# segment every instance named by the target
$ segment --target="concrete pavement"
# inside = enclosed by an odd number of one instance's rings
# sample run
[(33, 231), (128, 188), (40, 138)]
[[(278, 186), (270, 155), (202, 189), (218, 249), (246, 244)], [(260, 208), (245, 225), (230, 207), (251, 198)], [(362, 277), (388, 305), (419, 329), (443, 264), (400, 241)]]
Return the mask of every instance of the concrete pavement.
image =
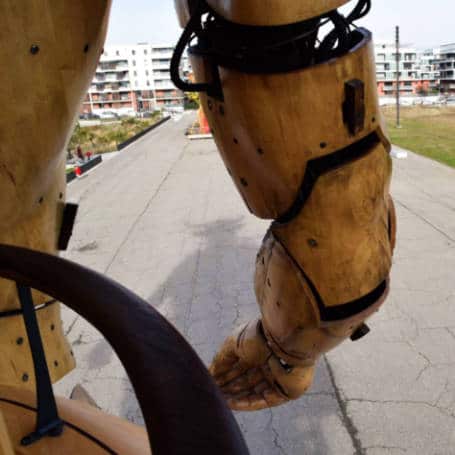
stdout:
[[(320, 362), (314, 386), (304, 398), (287, 406), (252, 414), (238, 414), (238, 419), (252, 454), (337, 454), (434, 454), (455, 454), (455, 171), (410, 153), (408, 160), (396, 160), (393, 190), (399, 218), (398, 245), (393, 273), (392, 294), (386, 306), (371, 322), (372, 334), (357, 343), (348, 342)], [(252, 280), (256, 253), (269, 223), (251, 217), (233, 186), (211, 140), (189, 142), (182, 133), (192, 119), (185, 115), (179, 122), (171, 121), (152, 132), (120, 154), (69, 187), (69, 198), (80, 202), (80, 211), (67, 257), (108, 275), (146, 299), (172, 322), (186, 337), (207, 364), (232, 328), (258, 315)], [(142, 418), (128, 379), (111, 349), (98, 333), (70, 311), (64, 310), (65, 326), (78, 362), (78, 369), (56, 386), (59, 393), (67, 395), (76, 383), (82, 383), (104, 410), (141, 424)]]

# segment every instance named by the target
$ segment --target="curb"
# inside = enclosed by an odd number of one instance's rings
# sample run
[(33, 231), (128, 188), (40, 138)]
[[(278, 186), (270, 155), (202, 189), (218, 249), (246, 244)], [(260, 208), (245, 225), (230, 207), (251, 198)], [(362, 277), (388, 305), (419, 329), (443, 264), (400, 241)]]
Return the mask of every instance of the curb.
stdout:
[(125, 148), (132, 143), (139, 139), (146, 134), (165, 123), (166, 122), (172, 117), (169, 116), (162, 119), (144, 130), (140, 132), (126, 141), (117, 145), (117, 150), (120, 151)]
[[(94, 167), (102, 163), (102, 155), (98, 155), (94, 157), (89, 161), (79, 166), (75, 166), (80, 169), (81, 173), (81, 175), (87, 172), (93, 168)], [(71, 173), (66, 174), (66, 179), (67, 183), (68, 183), (76, 179), (77, 175), (75, 171), (69, 172)]]

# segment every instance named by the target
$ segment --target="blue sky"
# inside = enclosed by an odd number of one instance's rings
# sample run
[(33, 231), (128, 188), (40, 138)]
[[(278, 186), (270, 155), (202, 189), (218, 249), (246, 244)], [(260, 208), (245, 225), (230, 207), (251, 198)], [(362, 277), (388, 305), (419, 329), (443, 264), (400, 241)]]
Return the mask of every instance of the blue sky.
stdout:
[[(374, 33), (376, 40), (394, 40), (394, 26), (400, 24), (403, 42), (412, 43), (419, 47), (435, 46), (455, 41), (455, 2), (451, 0), (432, 0), (428, 2), (422, 2), (418, 0), (373, 0), (373, 8), (368, 17), (358, 23), (371, 29)], [(180, 32), (174, 10), (174, 0), (113, 0), (113, 4), (110, 25), (107, 40), (108, 44), (127, 44), (141, 42), (148, 42), (158, 44), (175, 42)], [(352, 0), (348, 7), (356, 3)], [(286, 1), (300, 1), (298, 0), (282, 0)]]

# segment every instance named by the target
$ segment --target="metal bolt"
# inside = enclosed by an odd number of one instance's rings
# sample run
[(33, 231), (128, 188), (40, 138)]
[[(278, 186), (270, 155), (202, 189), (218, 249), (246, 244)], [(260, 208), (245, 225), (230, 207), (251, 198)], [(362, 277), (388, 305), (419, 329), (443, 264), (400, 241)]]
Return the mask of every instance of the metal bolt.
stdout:
[(19, 337), (16, 341), (17, 345), (22, 345), (24, 343), (24, 339), (23, 337)]
[(39, 46), (35, 44), (33, 44), (30, 49), (30, 53), (33, 55), (39, 54), (38, 53), (40, 50)]

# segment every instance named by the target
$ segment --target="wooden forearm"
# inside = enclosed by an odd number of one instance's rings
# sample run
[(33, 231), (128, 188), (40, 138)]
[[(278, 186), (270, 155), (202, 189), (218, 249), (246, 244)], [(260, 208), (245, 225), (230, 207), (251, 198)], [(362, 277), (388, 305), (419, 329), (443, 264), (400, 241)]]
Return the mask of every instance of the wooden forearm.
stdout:
[[(201, 102), (226, 167), (249, 210), (256, 216), (273, 221), (257, 259), (255, 289), (262, 316), (262, 334), (273, 358), (285, 369), (304, 369), (295, 377), (297, 382), (306, 377), (304, 368), (312, 369), (317, 358), (350, 337), (357, 338), (364, 323), (383, 303), (388, 293), (396, 226), (393, 203), (389, 195), (391, 172), (390, 144), (386, 136), (382, 117), (378, 104), (372, 35), (365, 29), (350, 30), (349, 23), (368, 12), (370, 3), (360, 0), (346, 18), (335, 10), (346, 1), (295, 2), (244, 0), (196, 2), (181, 0), (176, 2), (181, 21), (200, 38), (189, 50), (197, 84), (205, 83)], [(256, 364), (246, 357), (239, 338), (235, 350), (239, 360), (253, 368), (262, 363), (259, 349)], [(325, 19), (334, 23), (334, 30), (317, 46), (318, 29)], [(223, 356), (216, 358), (213, 371), (218, 375)], [(196, 15), (208, 12), (210, 20), (198, 22)], [(270, 361), (263, 362), (264, 372), (273, 370)], [(252, 339), (260, 346), (261, 335), (256, 333)], [(289, 398), (295, 398), (298, 392), (285, 394)], [(229, 343), (221, 350), (229, 354)]]

